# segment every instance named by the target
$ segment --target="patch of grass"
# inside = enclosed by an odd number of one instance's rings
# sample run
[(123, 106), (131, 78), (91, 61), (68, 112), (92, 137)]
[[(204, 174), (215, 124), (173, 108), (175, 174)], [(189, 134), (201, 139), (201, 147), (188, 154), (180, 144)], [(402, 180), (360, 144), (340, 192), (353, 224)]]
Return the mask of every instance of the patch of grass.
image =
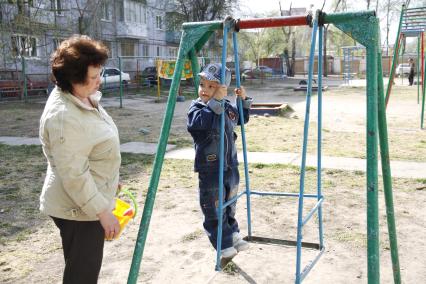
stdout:
[(185, 235), (182, 238), (182, 242), (190, 242), (198, 239), (204, 235), (204, 234), (203, 230), (199, 229), (195, 231)]
[(20, 232), (16, 235), (15, 240), (18, 242), (20, 242), (28, 240), (30, 237), (31, 239), (31, 234), (35, 231), (31, 229), (26, 229), (19, 231)]
[(316, 172), (317, 168), (312, 166), (306, 166), (305, 169), (308, 173), (308, 171), (312, 172)]
[(148, 166), (152, 165), (152, 164), (154, 160), (154, 156), (152, 155), (138, 154), (126, 153), (122, 153), (121, 156), (122, 162), (121, 160), (121, 165), (124, 166), (141, 163), (142, 164)]
[(341, 242), (348, 243), (357, 247), (366, 247), (367, 245), (367, 238), (365, 234), (357, 232), (351, 231), (343, 231), (339, 230), (332, 235), (332, 238), (336, 240)]
[(193, 147), (193, 143), (192, 139), (189, 138), (191, 137), (169, 137), (168, 142), (170, 144), (178, 146), (176, 147), (178, 148)]
[(238, 268), (234, 262), (230, 261), (223, 269), (223, 272), (227, 274), (233, 275), (239, 272)]
[(39, 195), (43, 184), (43, 178), (46, 167), (46, 161), (42, 151), (41, 146), (32, 145), (12, 146), (0, 144), (0, 185), (1, 191), (0, 198), (0, 204), (2, 223), (0, 227), (0, 235), (5, 236), (10, 240), (18, 237), (25, 230), (34, 226), (39, 221), (38, 206)]

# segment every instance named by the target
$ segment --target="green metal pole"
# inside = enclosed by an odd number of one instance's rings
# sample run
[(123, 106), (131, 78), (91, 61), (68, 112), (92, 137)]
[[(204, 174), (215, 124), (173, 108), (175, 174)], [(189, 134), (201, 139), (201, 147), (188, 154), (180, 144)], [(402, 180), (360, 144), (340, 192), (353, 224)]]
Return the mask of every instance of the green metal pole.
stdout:
[(417, 102), (419, 105), (420, 89), (420, 80), (419, 82), (420, 74), (420, 61), (421, 63), (420, 54), (420, 36), (418, 36), (417, 39), (417, 63), (416, 61), (417, 67)]
[(28, 98), (27, 84), (26, 71), (26, 65), (24, 56), (21, 56), (22, 71), (23, 81), (23, 88), (24, 102), (27, 102)]
[(379, 59), (378, 61), (378, 47), (380, 43), (378, 19), (373, 11), (369, 12), (349, 13), (333, 14), (324, 16), (324, 23), (331, 23), (362, 44), (366, 47), (367, 53), (367, 121), (366, 133), (367, 157), (367, 238), (368, 284), (380, 284), (379, 226), (378, 209), (378, 157), (377, 146), (378, 138), (377, 134), (378, 124), (378, 84), (377, 80)]
[(153, 169), (143, 211), (143, 215), (138, 234), (130, 270), (127, 283), (132, 284), (136, 284), (138, 276), (148, 231), (158, 185), (167, 144), (167, 142), (169, 135), (179, 87), (185, 56), (183, 53), (184, 46), (181, 43), (176, 64), (167, 104), (166, 113), (164, 118), (159, 141), (157, 148)]
[(198, 61), (195, 50), (193, 47), (189, 52), (189, 57), (191, 61), (192, 72), (193, 76), (194, 85), (195, 89), (195, 94), (197, 98), (198, 96), (198, 90), (199, 82), (200, 80), (198, 75), (197, 75), (200, 71), (200, 67)]
[(122, 108), (122, 102), (123, 90), (122, 75), (121, 71), (122, 73), (122, 65), (121, 56), (118, 57), (119, 63), (119, 68), (120, 72), (119, 76), (120, 82), (120, 108)]
[(378, 62), (377, 57), (377, 45), (374, 49), (374, 47), (367, 48), (367, 133), (367, 243), (368, 265), (368, 284), (380, 283), (380, 270), (379, 247), (379, 227), (378, 204), (378, 171), (377, 132), (378, 102), (377, 71)]
[(395, 76), (395, 67), (398, 61), (399, 52), (400, 46), (400, 40), (401, 42), (400, 33), (402, 24), (404, 9), (405, 11), (405, 5), (402, 5), (399, 24), (398, 27), (397, 34), (394, 46), (394, 50), (392, 64), (390, 72), (389, 77), (386, 94), (386, 98), (385, 101), (387, 107), (388, 103)]
[[(398, 250), (395, 217), (394, 210), (392, 186), (391, 167), (390, 168), (389, 149), (386, 113), (386, 109), (384, 97), (384, 93), (382, 65), (379, 62), (378, 67), (377, 81), (378, 79), (378, 124), (382, 170), (382, 174), (384, 186), (384, 191), (385, 199), (388, 230), (390, 245), (394, 282), (396, 284), (400, 284), (401, 280)], [(380, 51), (377, 58), (381, 58), (381, 53)]]

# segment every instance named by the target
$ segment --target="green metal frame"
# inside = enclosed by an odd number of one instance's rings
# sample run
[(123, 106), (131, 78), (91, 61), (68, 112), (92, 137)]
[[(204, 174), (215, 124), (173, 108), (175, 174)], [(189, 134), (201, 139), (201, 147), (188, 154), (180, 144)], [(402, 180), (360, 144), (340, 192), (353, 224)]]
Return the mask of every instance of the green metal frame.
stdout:
[[(386, 107), (389, 101), (395, 75), (395, 68), (398, 63), (399, 56), (405, 54), (405, 42), (406, 34), (401, 29), (403, 25), (404, 16), (407, 9), (406, 5), (403, 4), (402, 6), (395, 44), (394, 45), (393, 59), (389, 76), (389, 79), (386, 91), (385, 102)], [(420, 58), (420, 46), (421, 46), (419, 37), (418, 36), (417, 49), (417, 103), (419, 103), (420, 89), (419, 91), (420, 85), (419, 75), (420, 71), (419, 64), (422, 59)], [(422, 130), (424, 123), (425, 100), (425, 79), (426, 73), (422, 72), (421, 82), (423, 82), (422, 95), (421, 118), (420, 126)], [(414, 21), (411, 23), (418, 25), (423, 29), (422, 22)], [(402, 49), (401, 48), (401, 42), (404, 42)], [(421, 18), (417, 20), (426, 20), (425, 18)], [(424, 7), (419, 7), (419, 9), (424, 9)], [(425, 54), (422, 49), (421, 54)], [(412, 8), (407, 10), (413, 10)]]
[(323, 18), (325, 23), (331, 23), (366, 47), (367, 51), (367, 242), (368, 264), (368, 283), (380, 283), (379, 236), (378, 197), (378, 177), (377, 128), (379, 133), (382, 169), (389, 234), (394, 277), (394, 283), (401, 283), (396, 232), (393, 203), (392, 185), (389, 155), (389, 151), (385, 105), (383, 90), (383, 80), (381, 63), (379, 59), (381, 59), (379, 24), (374, 12), (360, 13), (350, 13), (327, 15)]
[[(392, 186), (390, 166), (385, 106), (383, 91), (383, 82), (380, 58), (381, 58), (379, 24), (374, 12), (359, 12), (353, 13), (321, 14), (320, 24), (332, 24), (365, 46), (367, 50), (367, 138), (367, 238), (368, 268), (368, 283), (380, 283), (379, 238), (378, 196), (378, 141), (380, 141), (380, 147), (387, 217), (394, 277), (394, 283), (401, 283), (400, 275), (392, 192)], [(166, 111), (163, 123), (149, 186), (128, 279), (128, 283), (136, 283), (138, 276), (158, 185), (163, 163), (177, 96), (184, 59), (188, 56), (192, 63), (193, 70), (200, 70), (195, 56), (215, 30), (220, 30), (224, 27), (222, 21), (187, 23), (183, 24), (183, 34), (181, 39), (175, 71), (169, 94)], [(194, 84), (198, 85), (197, 78)]]

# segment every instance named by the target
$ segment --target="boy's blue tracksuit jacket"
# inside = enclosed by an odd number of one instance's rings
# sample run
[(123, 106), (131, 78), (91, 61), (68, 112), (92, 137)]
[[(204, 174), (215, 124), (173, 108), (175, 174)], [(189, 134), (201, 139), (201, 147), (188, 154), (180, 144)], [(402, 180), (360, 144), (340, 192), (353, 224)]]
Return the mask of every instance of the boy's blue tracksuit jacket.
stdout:
[[(193, 100), (188, 112), (187, 128), (193, 138), (196, 153), (195, 156), (194, 169), (196, 172), (219, 171), (220, 126), (220, 115), (222, 111), (220, 101), (212, 99), (205, 103), (199, 98), (197, 100)], [(224, 102), (225, 117), (224, 158), (224, 170), (238, 166), (237, 153), (235, 143), (237, 136), (234, 131), (235, 125), (240, 125), (238, 108), (225, 99)], [(249, 110), (253, 99), (247, 97), (242, 103), (243, 109), (244, 123), (247, 123), (249, 119)]]

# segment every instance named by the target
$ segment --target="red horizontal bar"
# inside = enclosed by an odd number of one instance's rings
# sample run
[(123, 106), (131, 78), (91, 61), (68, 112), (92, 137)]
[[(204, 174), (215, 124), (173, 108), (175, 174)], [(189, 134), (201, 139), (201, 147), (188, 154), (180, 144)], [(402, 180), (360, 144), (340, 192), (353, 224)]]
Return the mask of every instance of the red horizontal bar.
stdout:
[(312, 17), (310, 14), (305, 16), (293, 16), (283, 17), (263, 18), (239, 19), (236, 24), (236, 30), (242, 29), (263, 28), (271, 27), (294, 26), (303, 26), (310, 25)]

